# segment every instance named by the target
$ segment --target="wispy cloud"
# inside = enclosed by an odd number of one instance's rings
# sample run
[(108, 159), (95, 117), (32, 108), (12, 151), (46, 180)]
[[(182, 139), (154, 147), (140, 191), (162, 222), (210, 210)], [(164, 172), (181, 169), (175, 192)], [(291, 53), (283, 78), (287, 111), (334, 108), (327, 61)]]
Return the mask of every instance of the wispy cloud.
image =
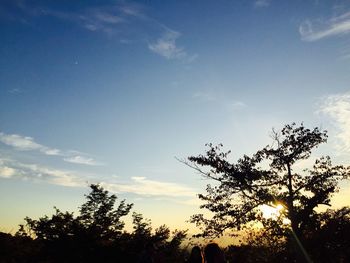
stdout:
[(58, 149), (49, 147), (38, 143), (31, 137), (18, 135), (19, 134), (6, 134), (0, 131), (0, 142), (21, 151), (38, 151), (46, 155), (58, 156), (62, 156), (64, 161), (77, 164), (90, 165), (103, 165), (87, 155), (80, 152), (71, 150), (67, 151), (63, 151)]
[(34, 141), (35, 140), (31, 137), (23, 136), (15, 134), (6, 134), (2, 132), (0, 132), (0, 141), (5, 144), (13, 147), (19, 150), (25, 151), (32, 150), (37, 150), (47, 155), (61, 155), (61, 154), (60, 150), (54, 148), (50, 148), (46, 146), (40, 144)]
[(241, 101), (234, 101), (232, 102), (227, 104), (228, 108), (235, 110), (237, 109), (241, 109), (247, 107), (246, 103), (245, 103)]
[(17, 88), (13, 88), (7, 91), (10, 93), (13, 94), (19, 94), (23, 92), (21, 89)]
[(14, 178), (24, 180), (28, 180), (40, 182), (44, 182), (52, 184), (73, 187), (81, 187), (86, 185), (85, 180), (78, 175), (70, 171), (59, 170), (55, 169), (49, 168), (35, 164), (26, 164), (10, 159), (0, 159), (0, 177), (7, 178)]
[[(345, 12), (343, 8), (341, 8), (342, 14), (334, 16), (326, 20), (322, 19), (312, 20), (308, 19), (301, 23), (299, 27), (299, 32), (302, 40), (304, 41), (311, 42), (320, 41), (324, 39), (329, 38), (341, 37), (347, 41), (349, 41), (350, 31), (350, 12)], [(350, 59), (350, 47), (349, 43), (341, 46), (340, 47), (340, 52), (339, 59)], [(339, 14), (339, 10), (336, 12)]]
[(212, 93), (208, 92), (197, 91), (199, 92), (195, 92), (192, 96), (195, 100), (196, 99), (206, 102), (209, 102), (217, 100), (216, 96)]
[(53, 10), (46, 8), (41, 10), (41, 12), (38, 12), (36, 16), (50, 16), (61, 20), (68, 21), (76, 24), (89, 31), (102, 32), (108, 34), (114, 33), (116, 30), (116, 26), (127, 21), (127, 18), (123, 16), (120, 12), (116, 7), (106, 8), (100, 7), (102, 8), (94, 8), (75, 13), (64, 12)]
[(73, 155), (75, 156), (71, 156), (64, 158), (64, 161), (72, 163), (79, 164), (95, 166), (102, 165), (102, 164), (96, 161), (92, 158), (79, 155)]
[[(146, 14), (142, 5), (134, 3), (128, 3), (121, 1), (121, 2), (106, 6), (94, 6), (73, 12), (62, 11), (41, 6), (34, 6), (22, 2), (16, 6), (25, 16), (30, 18), (43, 17), (51, 17), (62, 21), (66, 21), (79, 26), (84, 29), (93, 32), (101, 32), (110, 36), (118, 36), (120, 44), (129, 44), (133, 42), (127, 37), (131, 34), (128, 29), (132, 26), (139, 28), (131, 32), (138, 32), (141, 30), (144, 35), (144, 27), (153, 29), (145, 33), (148, 34), (147, 39), (155, 39), (147, 42), (148, 49), (153, 52), (167, 59), (177, 59), (189, 64), (198, 58), (198, 54), (188, 54), (183, 47), (179, 47), (176, 42), (180, 38), (181, 33), (167, 27), (157, 20), (151, 17)], [(161, 31), (160, 37), (156, 37), (150, 32)], [(23, 17), (19, 17), (18, 20), (23, 19)]]
[(322, 103), (320, 106), (319, 112), (322, 113), (331, 118), (337, 130), (337, 135), (338, 143), (337, 147), (340, 151), (350, 153), (350, 92), (342, 94), (338, 94), (332, 95), (322, 98)]
[(123, 13), (128, 16), (131, 16), (143, 19), (147, 18), (148, 17), (144, 14), (142, 6), (138, 4), (134, 3), (127, 3), (129, 4), (124, 3), (124, 4), (119, 6), (119, 8), (122, 12)]
[(326, 21), (321, 21), (313, 22), (309, 20), (305, 20), (299, 27), (299, 32), (303, 41), (315, 41), (320, 40), (326, 38), (338, 36), (342, 36), (350, 33), (350, 12), (334, 17)]
[[(30, 180), (28, 181), (40, 182), (71, 187), (82, 187), (86, 186), (87, 182), (92, 183), (99, 183), (111, 192), (120, 193), (132, 193), (140, 196), (155, 197), (184, 198), (194, 199), (196, 195), (196, 191), (189, 187), (180, 184), (160, 181), (147, 179), (146, 177), (132, 177), (130, 182), (115, 182), (120, 178), (111, 176), (110, 178), (114, 180), (113, 182), (100, 182), (98, 176), (84, 174), (66, 170), (55, 169), (36, 164), (26, 164), (10, 159), (0, 159), (0, 177), (9, 179)], [(187, 204), (191, 206), (193, 202)]]
[(128, 23), (130, 17), (142, 18), (142, 10), (140, 6), (136, 4), (117, 4), (106, 6), (94, 6), (73, 12), (62, 11), (58, 9), (54, 9), (43, 6), (36, 6), (32, 4), (24, 2), (15, 5), (20, 11), (21, 16), (16, 20), (20, 21), (26, 18), (26, 21), (31, 18), (42, 17), (51, 17), (56, 19), (73, 23), (85, 29), (90, 31), (103, 32), (107, 34), (117, 33), (117, 26), (124, 23)]
[(314, 24), (311, 21), (307, 20), (302, 23), (299, 27), (299, 32), (303, 40), (308, 41), (316, 41), (325, 38), (335, 36), (341, 36), (350, 33), (350, 19), (348, 16), (347, 19), (342, 20), (344, 21), (330, 20), (324, 28), (318, 30), (314, 28)]
[(138, 195), (151, 196), (157, 196), (180, 197), (192, 197), (196, 196), (196, 192), (191, 188), (179, 184), (159, 181), (147, 179), (146, 177), (131, 177), (132, 183), (122, 184), (118, 184), (104, 183), (105, 186), (112, 191), (116, 192), (127, 193), (133, 193)]
[(256, 0), (254, 3), (254, 7), (257, 8), (261, 8), (270, 6), (271, 2), (271, 0)]
[(0, 177), (6, 178), (10, 178), (15, 175), (16, 171), (16, 170), (12, 168), (1, 164), (1, 160), (0, 162)]
[(177, 46), (176, 41), (181, 35), (180, 33), (172, 30), (166, 30), (166, 32), (159, 38), (154, 42), (149, 44), (148, 46), (151, 51), (168, 59), (182, 59), (186, 57), (187, 55), (183, 48)]

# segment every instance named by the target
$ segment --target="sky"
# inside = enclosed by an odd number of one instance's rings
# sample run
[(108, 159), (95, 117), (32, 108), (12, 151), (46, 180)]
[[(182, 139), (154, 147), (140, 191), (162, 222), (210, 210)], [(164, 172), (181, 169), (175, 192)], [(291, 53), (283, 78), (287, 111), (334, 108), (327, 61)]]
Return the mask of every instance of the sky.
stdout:
[[(214, 1), (167, 1), (155, 0), (129, 1), (115, 0), (57, 1), (1, 0), (0, 6), (0, 230), (14, 233), (25, 216), (33, 218), (52, 214), (55, 206), (64, 211), (76, 211), (83, 202), (90, 183), (99, 183), (120, 198), (135, 204), (133, 209), (151, 219), (155, 227), (165, 223), (172, 228), (195, 228), (185, 221), (193, 214), (199, 212), (197, 194), (205, 192), (205, 185), (210, 182), (176, 159), (204, 153), (206, 143), (223, 143), (226, 149), (232, 150), (230, 157), (232, 162), (244, 154), (251, 154), (271, 142), (270, 134), (272, 127), (279, 129), (285, 124), (294, 122), (329, 130), (328, 144), (320, 147), (316, 154), (329, 154), (337, 164), (347, 164), (350, 154), (350, 1), (307, 0), (285, 1), (270, 0)], [(343, 182), (340, 193), (334, 198), (334, 206), (350, 205), (350, 185)], [(299, 165), (311, 165), (310, 161)]]

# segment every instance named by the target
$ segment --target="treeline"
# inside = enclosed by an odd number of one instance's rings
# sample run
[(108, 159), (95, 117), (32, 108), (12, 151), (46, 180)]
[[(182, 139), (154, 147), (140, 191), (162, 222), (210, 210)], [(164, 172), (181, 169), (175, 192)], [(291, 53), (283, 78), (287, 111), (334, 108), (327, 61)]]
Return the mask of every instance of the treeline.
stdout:
[(147, 252), (147, 246), (158, 250), (157, 257), (163, 262), (183, 262), (185, 250), (180, 248), (181, 243), (186, 237), (186, 231), (178, 230), (171, 232), (165, 224), (152, 230), (151, 221), (143, 218), (141, 214), (133, 212), (132, 216), (133, 224), (133, 232), (125, 231), (123, 217), (129, 214), (133, 205), (126, 203), (124, 199), (116, 206), (117, 196), (110, 194), (99, 185), (91, 185), (91, 191), (86, 197), (87, 201), (79, 208), (79, 215), (75, 216), (69, 212), (63, 212), (56, 208), (52, 216), (45, 216), (36, 220), (26, 217), (24, 225), (20, 225), (18, 232), (14, 236), (4, 233), (0, 233), (0, 262), (118, 262), (140, 262)]
[[(182, 245), (187, 239), (187, 231), (181, 230), (170, 231), (168, 227), (164, 225), (153, 230), (150, 220), (145, 219), (140, 213), (132, 212), (133, 230), (129, 232), (125, 231), (123, 217), (131, 213), (132, 204), (127, 204), (124, 199), (116, 205), (117, 197), (109, 193), (98, 185), (91, 185), (91, 191), (86, 197), (87, 201), (80, 207), (79, 214), (75, 216), (69, 212), (63, 212), (56, 208), (54, 215), (42, 217), (36, 220), (27, 217), (15, 235), (0, 233), (0, 263), (15, 262), (48, 262), (128, 262), (132, 263), (153, 262), (185, 262), (191, 247)], [(300, 252), (299, 255), (295, 255), (295, 250), (291, 249), (289, 240), (277, 235), (272, 229), (262, 229), (258, 231), (249, 231), (244, 235), (242, 244), (238, 246), (231, 245), (224, 249), (227, 262), (350, 262), (350, 207), (345, 207), (338, 210), (329, 210), (318, 214), (318, 216), (304, 233), (303, 242), (298, 248)], [(148, 261), (151, 257), (153, 261)]]
[[(335, 263), (350, 262), (350, 207), (345, 207), (335, 210), (329, 209), (325, 212), (319, 213), (317, 217), (313, 218), (313, 224), (309, 225), (307, 230), (303, 234), (302, 238), (298, 240), (279, 235), (274, 229), (263, 228), (258, 231), (254, 231), (248, 230), (243, 243), (239, 246), (230, 246), (226, 248), (227, 257), (233, 262), (273, 262), (277, 263), (282, 262), (306, 262)], [(279, 227), (283, 227), (281, 224)]]

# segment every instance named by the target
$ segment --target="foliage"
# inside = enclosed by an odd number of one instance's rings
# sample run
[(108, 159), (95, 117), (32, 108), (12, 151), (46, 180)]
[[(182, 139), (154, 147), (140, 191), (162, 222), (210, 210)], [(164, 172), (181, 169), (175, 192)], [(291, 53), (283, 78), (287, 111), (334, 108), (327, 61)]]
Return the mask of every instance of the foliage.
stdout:
[[(81, 207), (78, 217), (69, 212), (62, 212), (56, 208), (52, 216), (44, 216), (36, 220), (26, 218), (26, 224), (21, 226), (15, 236), (8, 234), (0, 233), (0, 262), (47, 262), (120, 262), (141, 263), (143, 259), (147, 259), (147, 248), (152, 247), (154, 255), (154, 262), (183, 262), (186, 255), (186, 250), (180, 246), (186, 237), (186, 231), (178, 230), (171, 232), (167, 226), (163, 225), (153, 230), (151, 221), (136, 212), (132, 213), (133, 228), (131, 232), (125, 231), (121, 219), (132, 206), (122, 202), (114, 209), (116, 198), (111, 195), (100, 186), (93, 185), (91, 193), (87, 197), (87, 202)], [(315, 262), (350, 262), (350, 244), (348, 238), (350, 234), (350, 207), (345, 207), (338, 210), (328, 210), (322, 213), (313, 214), (303, 232), (303, 243), (311, 259)], [(226, 255), (229, 262), (294, 262), (295, 258), (288, 245), (288, 240), (285, 235), (285, 231), (279, 230), (282, 218), (267, 219), (260, 216), (260, 220), (265, 227), (258, 231), (251, 232), (246, 235), (245, 242), (239, 246), (230, 246), (225, 249)], [(106, 215), (112, 218), (106, 219)]]
[[(348, 179), (350, 175), (350, 168), (340, 165), (333, 166), (329, 156), (322, 157), (316, 160), (312, 169), (306, 169), (299, 171), (296, 167), (297, 162), (310, 158), (311, 152), (321, 144), (327, 142), (327, 131), (321, 131), (317, 128), (311, 129), (305, 128), (303, 124), (299, 126), (294, 123), (287, 125), (279, 132), (273, 131), (272, 135), (273, 143), (258, 151), (250, 157), (245, 155), (235, 163), (229, 162), (228, 157), (230, 152), (223, 152), (221, 143), (218, 147), (208, 143), (209, 150), (203, 155), (189, 157), (186, 164), (198, 171), (205, 177), (214, 180), (214, 185), (207, 185), (206, 194), (200, 194), (199, 198), (205, 203), (200, 207), (209, 210), (213, 215), (210, 219), (201, 214), (193, 215), (190, 220), (202, 230), (200, 236), (207, 237), (219, 236), (230, 230), (238, 230), (254, 222), (260, 222), (274, 235), (286, 237), (299, 245), (303, 242), (303, 234), (310, 229), (314, 229), (317, 218), (316, 208), (322, 205), (330, 205), (331, 197), (339, 188), (338, 184), (340, 180)], [(284, 218), (286, 223), (275, 220), (263, 220), (260, 208), (263, 204), (272, 206), (283, 205), (280, 219)]]
[(307, 233), (306, 246), (309, 252), (313, 257), (314, 262), (349, 262), (350, 260), (350, 207), (343, 207), (343, 208), (336, 210), (329, 209), (325, 212), (318, 215), (316, 222), (316, 229), (312, 229)]
[(90, 186), (92, 190), (90, 194), (86, 196), (87, 202), (82, 205), (80, 209), (80, 214), (77, 219), (83, 227), (89, 231), (93, 231), (99, 236), (103, 237), (110, 238), (116, 235), (120, 235), (121, 231), (125, 224), (121, 219), (121, 217), (126, 216), (130, 211), (133, 205), (134, 204), (126, 204), (123, 199), (115, 210), (114, 207), (117, 197), (114, 195), (109, 195), (108, 191), (103, 189), (101, 186), (93, 184)]
[(187, 235), (187, 230), (174, 230), (172, 233), (166, 225), (162, 225), (153, 231), (150, 219), (144, 219), (142, 215), (134, 212), (132, 216), (133, 218), (133, 227), (134, 231), (132, 233), (130, 241), (131, 241), (128, 247), (133, 247), (132, 251), (144, 251), (147, 246), (151, 244), (157, 252), (157, 260), (161, 262), (182, 262), (184, 257), (184, 250), (180, 248), (181, 243), (183, 242)]
[[(335, 211), (330, 209), (326, 211), (318, 214), (315, 223), (315, 228), (307, 232), (304, 241), (304, 247), (307, 252), (311, 262), (316, 262), (325, 263), (332, 262), (337, 263), (346, 262), (350, 262), (350, 243), (349, 239), (350, 231), (350, 207), (344, 207)], [(226, 248), (226, 255), (229, 262), (243, 262), (247, 263), (254, 262), (274, 262), (278, 263), (285, 262), (304, 262), (304, 260), (295, 261), (295, 257), (287, 245), (287, 240), (274, 235), (266, 229), (262, 229), (248, 232), (245, 237), (245, 242), (237, 246), (231, 245)]]
[[(70, 212), (63, 212), (56, 208), (54, 214), (50, 216), (44, 216), (38, 219), (25, 218), (26, 224), (22, 225), (14, 237), (10, 235), (0, 236), (0, 241), (3, 246), (8, 248), (7, 253), (0, 257), (0, 262), (122, 262), (139, 262), (147, 244), (151, 244), (156, 248), (160, 248), (156, 255), (170, 262), (181, 262), (183, 258), (183, 251), (179, 246), (186, 237), (186, 231), (175, 231), (171, 233), (168, 227), (163, 225), (153, 231), (150, 220), (144, 219), (142, 215), (136, 212), (132, 213), (133, 223), (133, 230), (130, 234), (124, 230), (125, 223), (121, 219), (130, 213), (133, 204), (127, 204), (124, 199), (116, 205), (117, 197), (105, 190), (100, 185), (90, 185), (91, 191), (86, 197), (87, 201), (80, 207), (78, 217)], [(21, 249), (21, 253), (15, 251)], [(10, 258), (17, 258), (11, 261)]]

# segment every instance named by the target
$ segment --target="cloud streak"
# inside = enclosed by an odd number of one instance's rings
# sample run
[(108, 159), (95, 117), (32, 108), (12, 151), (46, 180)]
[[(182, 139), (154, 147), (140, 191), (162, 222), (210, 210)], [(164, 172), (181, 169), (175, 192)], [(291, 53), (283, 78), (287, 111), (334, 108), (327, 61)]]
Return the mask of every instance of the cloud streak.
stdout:
[(217, 99), (214, 94), (213, 94), (209, 92), (196, 92), (191, 96), (195, 99), (197, 99), (204, 102), (209, 102), (216, 101)]
[[(136, 18), (140, 19), (144, 17), (142, 13), (141, 5), (129, 3), (122, 3), (105, 6), (97, 5), (99, 6), (93, 6), (72, 12), (62, 11), (58, 9), (54, 9), (43, 6), (38, 6), (22, 1), (15, 1), (12, 6), (20, 12), (11, 16), (12, 20), (22, 21), (26, 21), (26, 24), (31, 24), (33, 18), (42, 17), (49, 17), (64, 21), (67, 21), (77, 25), (89, 31), (102, 32), (108, 34), (115, 34), (118, 30), (117, 25), (129, 23), (131, 18)], [(7, 13), (11, 13), (10, 8)]]
[[(140, 196), (155, 197), (183, 198), (184, 197), (193, 199), (196, 196), (196, 192), (191, 188), (180, 184), (147, 179), (146, 177), (132, 177), (130, 182), (125, 183), (111, 182), (103, 182), (99, 181), (97, 176), (84, 174), (66, 170), (55, 169), (36, 164), (26, 164), (10, 159), (0, 159), (0, 178), (15, 179), (46, 183), (70, 187), (85, 187), (87, 183), (99, 183), (111, 192), (135, 194)], [(188, 203), (188, 205), (193, 205), (192, 203)]]
[[(125, 35), (131, 34), (129, 28), (132, 24), (141, 30), (144, 35), (144, 27), (148, 28), (152, 28), (152, 30), (161, 31), (161, 36), (157, 38), (153, 36), (147, 36), (148, 39), (155, 39), (146, 43), (149, 50), (167, 59), (172, 60), (177, 59), (187, 63), (193, 62), (198, 56), (197, 54), (189, 55), (183, 47), (179, 47), (176, 42), (181, 35), (181, 33), (167, 27), (153, 18), (146, 15), (143, 6), (139, 4), (121, 2), (106, 6), (93, 6), (89, 8), (82, 9), (75, 12), (68, 12), (50, 8), (30, 5), (23, 2), (16, 5), (17, 9), (21, 10), (21, 14), (26, 18), (49, 17), (59, 20), (69, 22), (91, 32), (101, 32), (109, 36), (120, 36), (120, 43), (125, 44), (131, 43), (130, 40), (125, 39)], [(25, 18), (20, 17), (16, 20), (20, 21)], [(131, 31), (138, 32), (138, 30), (133, 30)]]
[(21, 163), (17, 161), (9, 159), (0, 159), (0, 177), (17, 179), (34, 181), (37, 182), (44, 182), (57, 185), (73, 187), (81, 187), (85, 185), (85, 181), (81, 177), (74, 173), (69, 171), (60, 170), (49, 168), (35, 164), (27, 164)]
[(148, 46), (151, 51), (168, 59), (180, 58), (185, 56), (185, 54), (182, 48), (177, 47), (176, 42), (177, 38), (180, 37), (180, 33), (179, 33), (175, 31), (168, 31), (155, 42), (154, 43), (150, 43)]
[(194, 190), (186, 186), (184, 186), (174, 183), (164, 182), (147, 179), (146, 177), (131, 177), (132, 182), (127, 184), (103, 184), (110, 190), (115, 192), (128, 193), (132, 193), (145, 196), (158, 196), (179, 197), (193, 197), (197, 195)]
[(36, 143), (32, 137), (23, 136), (15, 134), (6, 134), (2, 132), (0, 132), (0, 142), (1, 142), (9, 146), (11, 146), (18, 150), (25, 151), (37, 150), (47, 155), (61, 155), (61, 154), (60, 150), (54, 148), (50, 148), (46, 146)]
[(328, 96), (322, 99), (322, 104), (321, 104), (319, 112), (322, 113), (331, 118), (337, 130), (337, 134), (336, 137), (338, 141), (337, 147), (340, 151), (350, 153), (350, 92), (342, 94), (337, 94)]
[(262, 8), (270, 6), (271, 2), (271, 0), (256, 0), (254, 3), (254, 7), (257, 8)]
[(64, 161), (71, 163), (78, 164), (80, 164), (94, 166), (102, 165), (101, 163), (97, 162), (92, 158), (79, 155), (73, 155), (75, 156), (71, 156), (64, 158)]
[(346, 35), (350, 33), (350, 12), (338, 16), (323, 22), (320, 26), (314, 23), (309, 20), (304, 21), (299, 27), (299, 32), (301, 36), (302, 40), (307, 41), (311, 41), (309, 42), (320, 40), (326, 38), (338, 36), (342, 36)]
[(38, 151), (46, 155), (53, 156), (62, 156), (64, 161), (77, 164), (87, 165), (94, 166), (103, 164), (99, 163), (92, 158), (85, 155), (79, 152), (75, 151), (64, 151), (54, 148), (49, 147), (38, 143), (31, 137), (18, 135), (19, 134), (6, 134), (0, 131), (0, 142), (13, 148), (20, 151)]
[(195, 60), (198, 56), (196, 54), (191, 56), (187, 54), (183, 47), (179, 47), (176, 42), (177, 40), (181, 35), (178, 31), (171, 30), (167, 28), (165, 32), (156, 40), (148, 44), (148, 48), (153, 52), (165, 58), (170, 60), (173, 59), (177, 59), (182, 60), (187, 62), (191, 62)]

